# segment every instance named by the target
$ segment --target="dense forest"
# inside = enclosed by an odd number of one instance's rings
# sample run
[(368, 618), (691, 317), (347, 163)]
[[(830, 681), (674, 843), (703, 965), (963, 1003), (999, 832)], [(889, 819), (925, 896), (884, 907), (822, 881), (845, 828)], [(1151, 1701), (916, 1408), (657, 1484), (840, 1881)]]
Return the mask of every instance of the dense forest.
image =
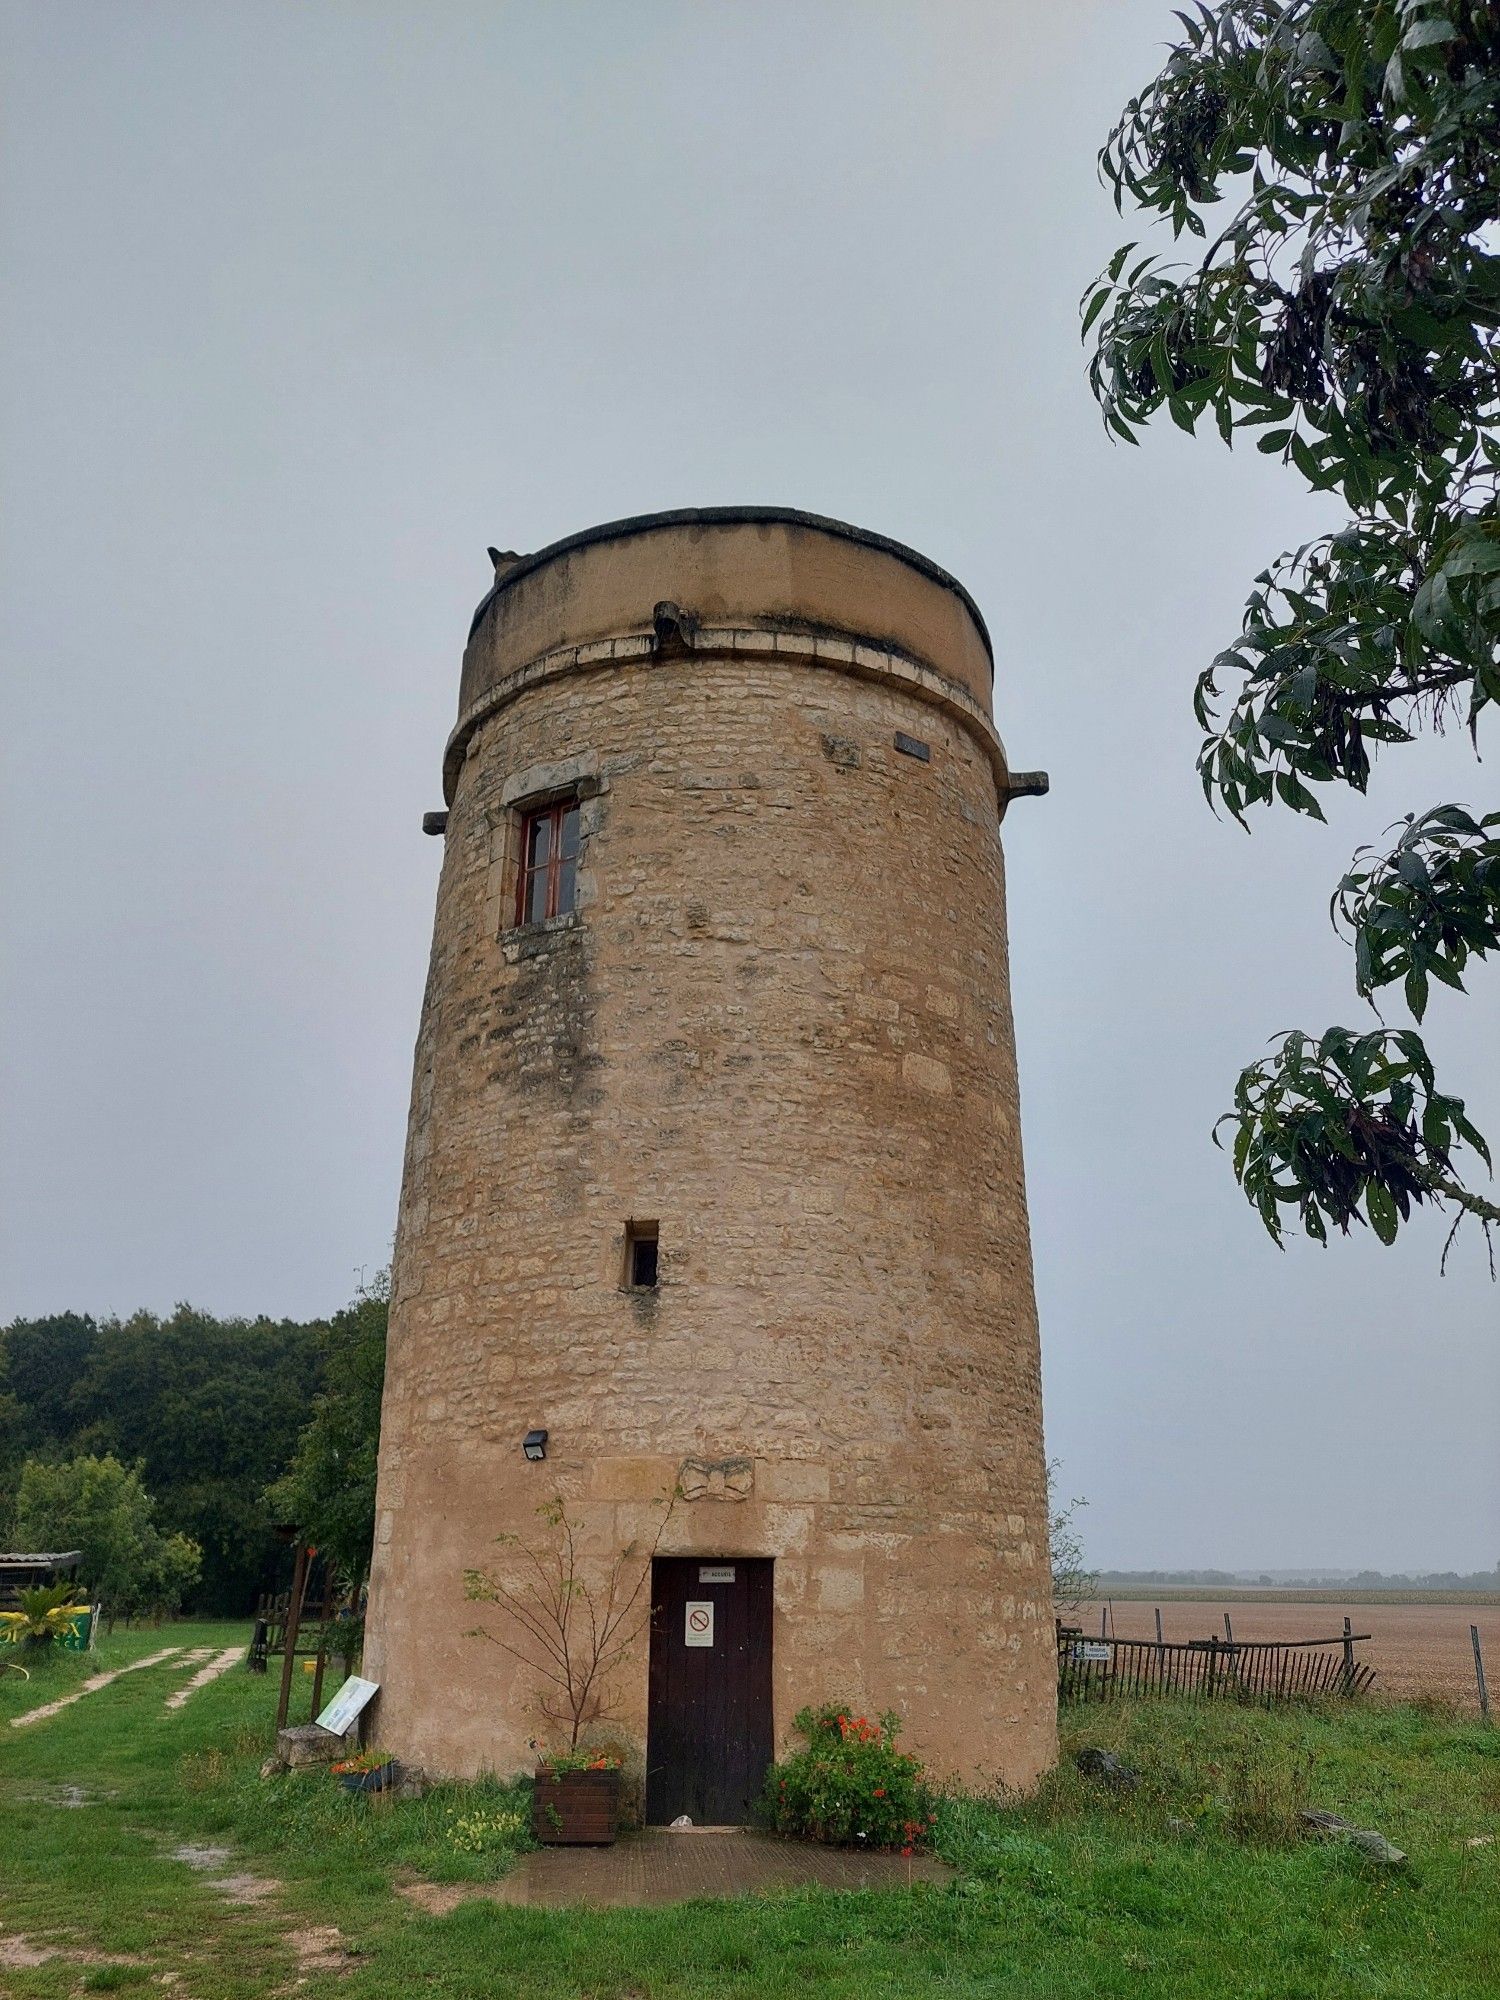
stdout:
[(276, 1525), (294, 1517), (357, 1577), (368, 1562), (386, 1315), (384, 1283), (379, 1281), (327, 1321), (221, 1319), (184, 1304), (164, 1319), (142, 1310), (123, 1320), (65, 1313), (0, 1327), (0, 1546), (9, 1546), (24, 1465), (109, 1457), (138, 1469), (162, 1535), (186, 1535), (202, 1549), (202, 1564), (186, 1608), (209, 1615), (243, 1615), (277, 1560)]

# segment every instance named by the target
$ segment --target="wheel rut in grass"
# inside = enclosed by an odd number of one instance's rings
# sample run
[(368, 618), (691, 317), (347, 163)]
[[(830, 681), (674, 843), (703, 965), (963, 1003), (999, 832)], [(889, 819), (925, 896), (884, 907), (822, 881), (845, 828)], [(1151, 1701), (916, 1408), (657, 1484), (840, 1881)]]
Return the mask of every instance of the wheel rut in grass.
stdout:
[(197, 1653), (187, 1655), (180, 1664), (187, 1664), (191, 1661), (200, 1662), (197, 1670), (185, 1685), (168, 1696), (164, 1704), (166, 1711), (180, 1710), (195, 1692), (211, 1683), (239, 1662), (243, 1656), (243, 1648), (236, 1646), (216, 1652), (211, 1648), (200, 1649)]
[(11, 1729), (19, 1729), (47, 1719), (80, 1701), (86, 1696), (100, 1691), (125, 1675), (161, 1664), (181, 1654), (184, 1649), (180, 1646), (169, 1646), (147, 1656), (124, 1665), (89, 1677), (76, 1690), (9, 1719)]
[[(235, 1868), (233, 1851), (226, 1846), (187, 1841), (167, 1850), (169, 1859), (203, 1874), (207, 1886), (226, 1903), (238, 1908), (259, 1907), (272, 1903), (286, 1886), (278, 1879)], [(299, 1976), (315, 1971), (350, 1971), (358, 1955), (349, 1949), (337, 1925), (301, 1926), (287, 1931), (284, 1938), (297, 1956)]]

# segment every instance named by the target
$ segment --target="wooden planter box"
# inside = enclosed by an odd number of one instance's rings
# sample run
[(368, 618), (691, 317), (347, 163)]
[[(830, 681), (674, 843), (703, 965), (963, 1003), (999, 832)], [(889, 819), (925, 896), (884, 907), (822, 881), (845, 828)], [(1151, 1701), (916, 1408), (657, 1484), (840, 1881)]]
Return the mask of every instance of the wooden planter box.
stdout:
[(552, 1772), (539, 1767), (535, 1777), (532, 1826), (533, 1836), (540, 1844), (611, 1844), (616, 1840), (620, 1810), (621, 1778), (620, 1770)]

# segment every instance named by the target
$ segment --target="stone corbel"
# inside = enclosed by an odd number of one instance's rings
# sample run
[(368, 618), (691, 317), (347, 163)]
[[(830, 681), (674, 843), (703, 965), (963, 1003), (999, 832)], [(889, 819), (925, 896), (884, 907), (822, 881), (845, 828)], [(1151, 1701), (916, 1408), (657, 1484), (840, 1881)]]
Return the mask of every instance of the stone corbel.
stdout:
[(678, 1471), (678, 1485), (683, 1501), (710, 1500), (743, 1501), (751, 1496), (754, 1480), (754, 1462), (749, 1457), (731, 1457), (716, 1462), (690, 1458), (683, 1461)]

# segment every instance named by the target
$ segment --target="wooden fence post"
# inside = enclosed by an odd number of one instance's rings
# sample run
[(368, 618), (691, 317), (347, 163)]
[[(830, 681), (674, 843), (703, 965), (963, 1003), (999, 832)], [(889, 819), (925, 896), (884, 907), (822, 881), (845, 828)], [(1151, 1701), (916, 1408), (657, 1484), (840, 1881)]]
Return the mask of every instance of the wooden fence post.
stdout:
[(1163, 1642), (1163, 1623), (1160, 1607), (1154, 1607), (1154, 1613), (1157, 1647), (1157, 1656), (1158, 1672), (1163, 1673), (1165, 1664)]
[(309, 1720), (315, 1720), (323, 1707), (322, 1694), (329, 1634), (334, 1598), (334, 1577), (332, 1564), (327, 1562), (324, 1599), (321, 1617), (313, 1685), (312, 1702)]
[(1481, 1713), (1486, 1723), (1490, 1721), (1490, 1704), (1478, 1626), (1471, 1623), (1470, 1630)]
[(1343, 1680), (1342, 1691), (1346, 1696), (1352, 1691), (1354, 1679), (1354, 1661), (1351, 1618), (1347, 1614), (1343, 1621)]
[(284, 1652), (276, 1724), (278, 1731), (286, 1726), (297, 1639), (307, 1572), (307, 1546), (299, 1539), (297, 1544), (291, 1592), (289, 1598), (284, 1640)]

